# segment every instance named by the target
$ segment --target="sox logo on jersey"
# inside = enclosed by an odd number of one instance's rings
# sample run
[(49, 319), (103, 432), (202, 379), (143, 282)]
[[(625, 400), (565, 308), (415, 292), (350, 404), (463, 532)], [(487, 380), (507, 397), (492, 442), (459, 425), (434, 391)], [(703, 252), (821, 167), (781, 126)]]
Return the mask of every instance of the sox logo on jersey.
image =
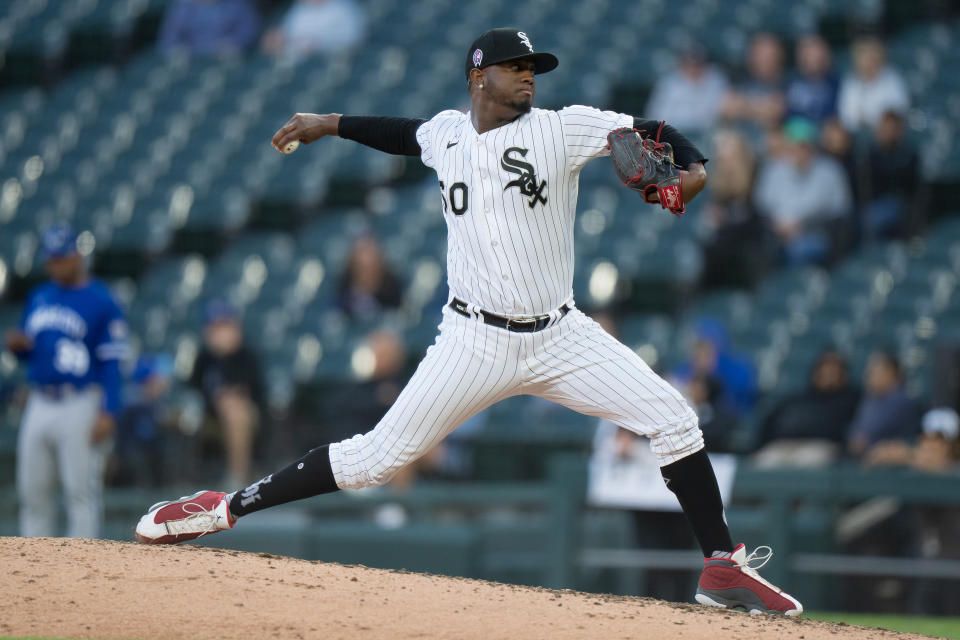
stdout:
[[(339, 488), (357, 488), (386, 482), (399, 469), (421, 456), (472, 415), (507, 397), (523, 394), (537, 395), (585, 414), (601, 417), (651, 438), (651, 447), (661, 464), (669, 464), (703, 447), (697, 417), (678, 392), (654, 373), (634, 352), (609, 335), (574, 306), (572, 287), (574, 262), (573, 235), (580, 169), (593, 158), (608, 155), (605, 136), (614, 129), (634, 124), (631, 116), (576, 105), (559, 111), (534, 109), (508, 124), (478, 134), (468, 114), (445, 110), (417, 129), (422, 161), (438, 173), (442, 209), (448, 232), (447, 266), (450, 297), (437, 339), (390, 410), (372, 431), (329, 445), (331, 469)], [(531, 316), (546, 317), (542, 330), (525, 333), (487, 324), (488, 314), (511, 317), (520, 326), (530, 326)]]
[(507, 171), (521, 176), (517, 179), (509, 182), (504, 186), (504, 191), (512, 187), (517, 187), (522, 195), (530, 197), (529, 205), (531, 209), (539, 202), (544, 204), (548, 203), (546, 197), (543, 193), (547, 185), (545, 180), (538, 183), (533, 165), (511, 156), (514, 152), (522, 157), (527, 156), (528, 150), (517, 147), (512, 147), (504, 151), (500, 166)]

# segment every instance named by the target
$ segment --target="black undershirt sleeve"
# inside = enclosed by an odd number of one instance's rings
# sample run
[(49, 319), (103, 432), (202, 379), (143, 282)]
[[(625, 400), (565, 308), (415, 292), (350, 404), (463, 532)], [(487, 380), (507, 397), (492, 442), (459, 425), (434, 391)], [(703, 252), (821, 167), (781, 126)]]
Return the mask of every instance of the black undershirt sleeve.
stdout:
[[(694, 163), (706, 163), (707, 159), (695, 145), (671, 125), (664, 123), (660, 136), (660, 141), (669, 143), (673, 147), (675, 163), (683, 169)], [(642, 132), (642, 137), (655, 137), (661, 124), (660, 120), (646, 120), (634, 116), (634, 128)]]
[(370, 116), (344, 116), (340, 118), (338, 132), (340, 137), (354, 141), (384, 152), (396, 155), (421, 156), (421, 149), (416, 137), (417, 130), (426, 120), (392, 117)]

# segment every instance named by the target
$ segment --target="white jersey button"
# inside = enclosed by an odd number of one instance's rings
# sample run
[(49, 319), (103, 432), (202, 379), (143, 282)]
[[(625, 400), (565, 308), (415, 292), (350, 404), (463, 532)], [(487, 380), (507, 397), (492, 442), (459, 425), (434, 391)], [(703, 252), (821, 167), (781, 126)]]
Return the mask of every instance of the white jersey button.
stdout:
[(508, 275), (506, 274), (502, 274), (502, 278), (504, 281), (508, 281), (510, 279)]
[(494, 247), (495, 247), (499, 246), (499, 242), (495, 240), (491, 242), (491, 246)]

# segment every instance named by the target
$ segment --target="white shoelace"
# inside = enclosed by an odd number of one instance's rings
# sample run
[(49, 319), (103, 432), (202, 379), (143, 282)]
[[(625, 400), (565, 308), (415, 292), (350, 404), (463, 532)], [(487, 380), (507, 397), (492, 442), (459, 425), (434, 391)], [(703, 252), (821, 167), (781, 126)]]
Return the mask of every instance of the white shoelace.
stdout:
[[(741, 571), (761, 583), (778, 593), (782, 593), (782, 590), (760, 576), (757, 570), (766, 564), (774, 554), (771, 547), (764, 545), (756, 548), (745, 558), (744, 562), (741, 566)], [(762, 551), (765, 550), (765, 555)]]
[[(197, 503), (191, 502), (183, 503), (182, 510), (190, 515), (180, 520), (167, 521), (166, 526), (169, 533), (178, 535), (189, 533), (194, 533), (199, 529), (201, 532), (199, 537), (218, 530), (217, 523), (218, 517), (214, 512), (215, 509), (205, 509)], [(188, 510), (188, 506), (197, 509), (193, 511)], [(203, 519), (207, 522), (202, 523)]]
[[(764, 566), (773, 556), (773, 552), (771, 547), (764, 545), (763, 546), (759, 546), (745, 558), (744, 566), (754, 571)], [(761, 550), (765, 550), (765, 554), (761, 554)]]

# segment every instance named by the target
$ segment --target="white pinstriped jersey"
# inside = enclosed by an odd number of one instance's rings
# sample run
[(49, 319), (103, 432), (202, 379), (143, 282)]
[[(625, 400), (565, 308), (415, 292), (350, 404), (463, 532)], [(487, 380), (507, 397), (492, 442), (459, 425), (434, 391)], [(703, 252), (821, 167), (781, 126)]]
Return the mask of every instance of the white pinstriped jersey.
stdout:
[(468, 114), (452, 110), (442, 111), (416, 130), (423, 163), (437, 172), (443, 201), (444, 216), (448, 229), (447, 274), (451, 294), (482, 309), (503, 315), (520, 316), (546, 314), (572, 299), (574, 264), (573, 238), (580, 169), (590, 160), (608, 154), (606, 135), (615, 128), (633, 126), (633, 116), (582, 106), (571, 106), (558, 111), (534, 109), (509, 124), (478, 135)]

